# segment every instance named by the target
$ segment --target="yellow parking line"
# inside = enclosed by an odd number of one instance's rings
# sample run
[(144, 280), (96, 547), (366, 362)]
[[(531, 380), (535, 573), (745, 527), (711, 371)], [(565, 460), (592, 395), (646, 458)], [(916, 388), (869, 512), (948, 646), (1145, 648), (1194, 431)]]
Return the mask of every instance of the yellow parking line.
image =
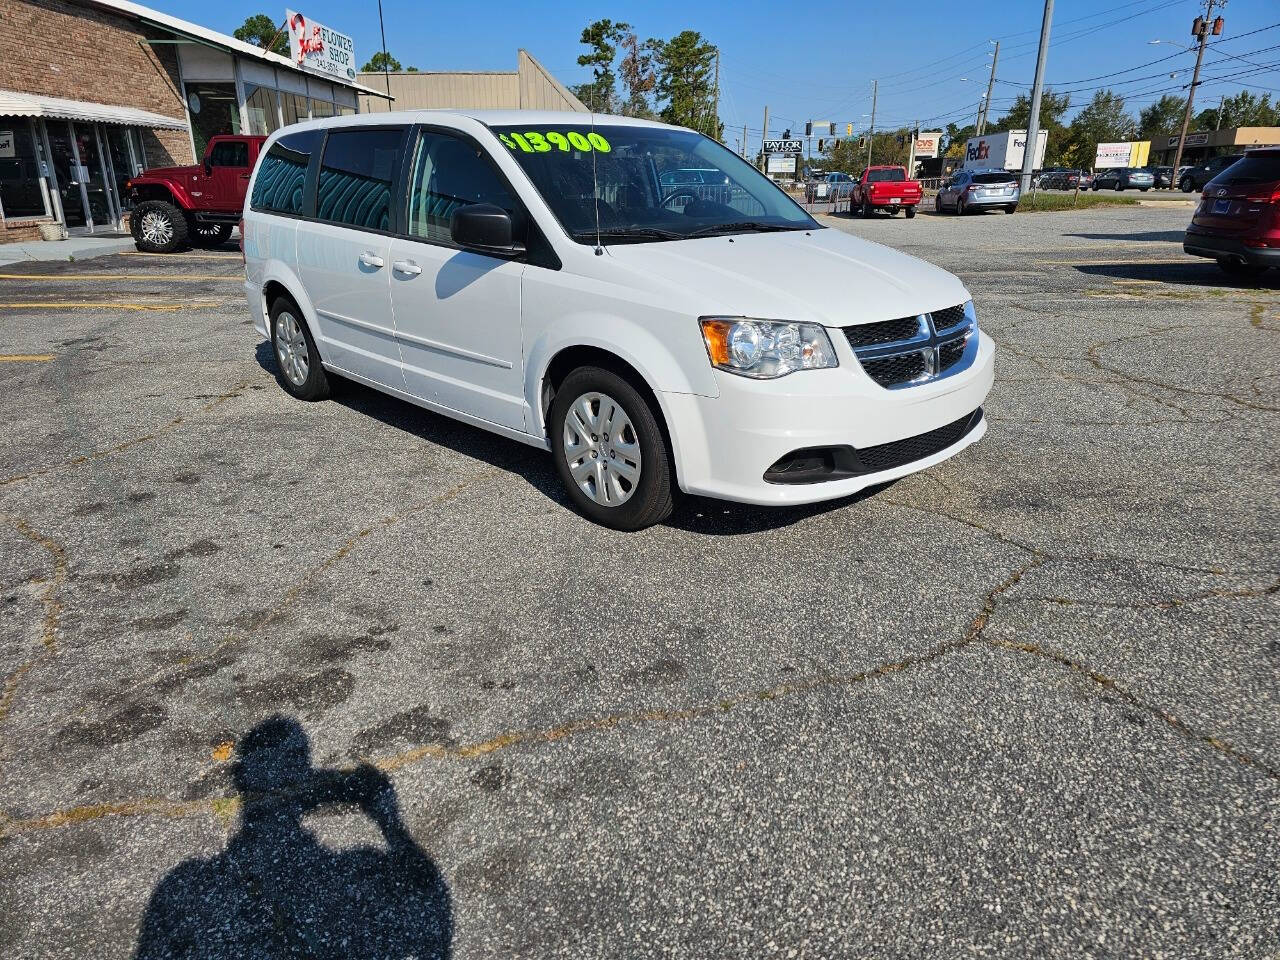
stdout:
[(46, 362), (54, 359), (56, 355), (50, 354), (14, 354), (10, 355), (0, 355), (0, 363), (41, 362)]
[(156, 280), (201, 282), (212, 280), (239, 281), (243, 279), (241, 275), (229, 276), (217, 275), (209, 276), (165, 274), (147, 275), (121, 274), (15, 274), (0, 273), (0, 279), (15, 280), (32, 279), (70, 281), (111, 280)]
[(60, 309), (95, 308), (146, 311), (166, 311), (179, 310), (195, 306), (202, 306), (232, 302), (228, 300), (189, 300), (182, 303), (158, 303), (152, 304), (126, 303), (111, 301), (91, 302), (20, 302), (0, 303), (0, 309), (30, 309), (41, 308)]

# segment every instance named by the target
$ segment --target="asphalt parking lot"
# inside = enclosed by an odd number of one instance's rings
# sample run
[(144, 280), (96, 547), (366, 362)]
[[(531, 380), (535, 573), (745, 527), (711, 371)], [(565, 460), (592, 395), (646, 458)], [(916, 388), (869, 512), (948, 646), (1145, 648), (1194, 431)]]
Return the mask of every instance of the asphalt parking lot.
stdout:
[(1187, 209), (1127, 207), (1069, 213), (826, 221), (933, 261), (963, 277), (1000, 352), (986, 438), (949, 462), (852, 501), (783, 512), (686, 499), (667, 524), (627, 536), (588, 524), (568, 509), (546, 456), (351, 385), (320, 405), (292, 401), (248, 323), (236, 251), (5, 267), (0, 282), (0, 381), (7, 441), (0, 447), (0, 955), (154, 957), (185, 936), (190, 956), (727, 957), (1274, 957), (1280, 954), (1280, 679), (1277, 416), (1280, 406), (1280, 276), (1247, 286), (1180, 252)]

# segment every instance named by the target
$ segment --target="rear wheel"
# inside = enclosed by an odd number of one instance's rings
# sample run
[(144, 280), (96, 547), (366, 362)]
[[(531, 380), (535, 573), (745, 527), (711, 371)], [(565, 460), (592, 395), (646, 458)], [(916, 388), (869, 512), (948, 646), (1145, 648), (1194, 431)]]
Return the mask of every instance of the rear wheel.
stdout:
[(302, 400), (311, 401), (326, 399), (330, 393), (330, 386), (317, 349), (300, 310), (290, 299), (282, 296), (274, 302), (271, 309), (273, 350), (280, 370), (282, 384), (289, 393)]
[(613, 529), (633, 531), (658, 523), (671, 513), (673, 501), (671, 462), (655, 409), (632, 384), (615, 372), (596, 367), (580, 367), (567, 376), (557, 391), (550, 408), (549, 430), (556, 470), (576, 508), (591, 520)]
[(939, 214), (942, 212), (942, 204), (940, 194), (935, 196), (935, 212)]
[(1006, 214), (1015, 214), (1017, 207), (1016, 203), (1015, 205), (1011, 205), (1004, 207)]
[(190, 225), (189, 234), (193, 243), (199, 246), (206, 247), (218, 246), (226, 242), (230, 236), (232, 229), (230, 224), (209, 223), (196, 221)]
[(916, 210), (915, 206), (908, 206), (904, 208), (905, 217), (909, 219), (914, 218), (916, 214)]
[(1226, 257), (1216, 259), (1221, 270), (1230, 276), (1243, 279), (1253, 279), (1262, 275), (1269, 268), (1261, 265), (1252, 264)]
[(1179, 184), (1180, 188), (1183, 192), (1193, 192), (1194, 186), (1192, 179), (1188, 176), (1184, 176)]
[(188, 225), (183, 211), (172, 204), (164, 201), (145, 201), (134, 207), (130, 215), (131, 234), (139, 251), (153, 253), (165, 253), (172, 252), (186, 245), (188, 241)]
[(874, 212), (874, 206), (869, 202), (864, 200), (861, 206), (861, 213), (864, 218), (869, 218), (873, 216)]
[(962, 198), (958, 198), (956, 202), (956, 215), (962, 216), (965, 214), (966, 210), (965, 204)]

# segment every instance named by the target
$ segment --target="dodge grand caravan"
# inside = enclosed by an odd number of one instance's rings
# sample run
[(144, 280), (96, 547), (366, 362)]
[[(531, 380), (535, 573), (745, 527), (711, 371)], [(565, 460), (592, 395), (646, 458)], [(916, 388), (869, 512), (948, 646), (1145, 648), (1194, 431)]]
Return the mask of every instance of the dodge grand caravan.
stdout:
[[(838, 498), (938, 463), (979, 439), (986, 430), (981, 407), (993, 381), (993, 342), (979, 328), (973, 301), (957, 277), (912, 257), (822, 226), (752, 166), (718, 143), (686, 129), (631, 119), (570, 113), (429, 111), (340, 117), (288, 126), (268, 139), (253, 176), (242, 227), (247, 293), (257, 332), (271, 341), (285, 389), (303, 401), (324, 398), (335, 375), (550, 452), (574, 505), (592, 520), (620, 529), (638, 529), (665, 518), (677, 491), (771, 506)], [(712, 198), (663, 174), (688, 169), (720, 171), (724, 187)]]

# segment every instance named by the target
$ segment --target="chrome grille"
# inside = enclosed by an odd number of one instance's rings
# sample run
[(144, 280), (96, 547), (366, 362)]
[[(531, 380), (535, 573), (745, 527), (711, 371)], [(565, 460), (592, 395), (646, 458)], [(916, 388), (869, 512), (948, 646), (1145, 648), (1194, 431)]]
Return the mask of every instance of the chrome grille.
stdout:
[(976, 314), (971, 302), (926, 314), (846, 327), (843, 331), (865, 372), (883, 388), (896, 389), (927, 383), (961, 371), (972, 364), (977, 352), (978, 344)]

